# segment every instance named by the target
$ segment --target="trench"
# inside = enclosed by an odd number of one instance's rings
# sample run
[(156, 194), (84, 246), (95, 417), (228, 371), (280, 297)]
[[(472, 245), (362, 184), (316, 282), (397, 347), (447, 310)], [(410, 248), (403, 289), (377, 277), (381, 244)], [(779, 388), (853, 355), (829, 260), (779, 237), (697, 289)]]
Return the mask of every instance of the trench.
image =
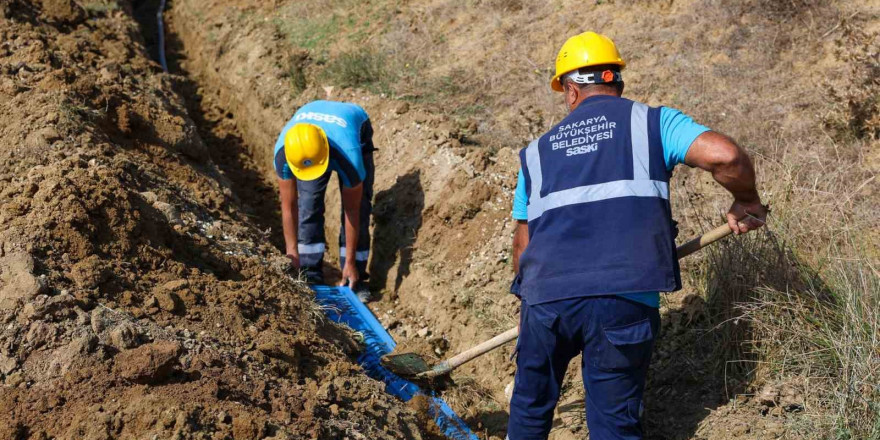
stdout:
[[(235, 103), (234, 93), (206, 77), (199, 69), (192, 69), (201, 59), (191, 47), (187, 47), (178, 32), (180, 21), (170, 9), (165, 11), (165, 48), (169, 73), (174, 75), (174, 88), (184, 99), (189, 115), (197, 127), (198, 133), (208, 147), (211, 160), (226, 179), (232, 194), (228, 203), (236, 205), (239, 209), (226, 211), (231, 215), (241, 211), (247, 213), (249, 222), (259, 228), (269, 242), (281, 252), (285, 248), (280, 223), (280, 212), (274, 173), (266, 153), (273, 146), (264, 141), (277, 135), (271, 132), (256, 143), (237, 115), (247, 104)], [(374, 194), (373, 245), (370, 268), (371, 284), (376, 300), (369, 306), (377, 317), (384, 315), (386, 327), (398, 319), (395, 314), (423, 324), (432, 320), (414, 316), (414, 312), (400, 304), (397, 292), (410, 273), (415, 259), (414, 245), (423, 221), (422, 215), (425, 205), (422, 170), (415, 169), (395, 177), (392, 184)], [(443, 395), (471, 428), (484, 435), (503, 436), (506, 429), (507, 412), (494, 407), (477, 411), (469, 410), (476, 400), (488, 398), (492, 391), (466, 377), (460, 389), (449, 390)], [(327, 240), (329, 244), (324, 266), (326, 281), (331, 284), (340, 278), (334, 244), (339, 216), (335, 209), (339, 203), (335, 179), (331, 179), (327, 194)], [(161, 0), (148, 0), (134, 4), (135, 19), (139, 22), (146, 47), (154, 61), (158, 55), (156, 13)], [(401, 347), (425, 348), (412, 331), (409, 338), (394, 335)], [(453, 352), (444, 340), (443, 348)], [(455, 338), (466, 344), (464, 336)], [(383, 289), (385, 285), (394, 286), (389, 290)]]
[(264, 237), (280, 251), (284, 249), (283, 235), (280, 226), (280, 212), (277, 193), (272, 181), (266, 177), (267, 170), (259, 165), (241, 134), (233, 113), (225, 109), (216, 102), (216, 97), (206, 94), (204, 89), (180, 63), (183, 56), (179, 50), (179, 42), (173, 34), (169, 34), (169, 71), (183, 77), (178, 86), (185, 101), (190, 115), (197, 127), (200, 136), (210, 148), (210, 156), (228, 182), (232, 193), (232, 202), (240, 206), (250, 222), (255, 224), (263, 233)]
[[(186, 67), (187, 57), (182, 42), (166, 22), (164, 36), (164, 49), (169, 73), (175, 75), (174, 86), (179, 95), (183, 97), (190, 117), (196, 125), (199, 135), (208, 147), (211, 160), (217, 167), (231, 190), (231, 198), (227, 203), (235, 203), (241, 210), (225, 210), (229, 214), (239, 211), (244, 212), (248, 222), (256, 225), (271, 244), (280, 250), (284, 249), (283, 235), (280, 226), (280, 211), (274, 182), (267, 176), (273, 171), (265, 166), (261, 166), (253, 154), (253, 148), (245, 141), (234, 114), (218, 102), (218, 96), (209, 92), (212, 88), (204, 87)], [(159, 62), (160, 51), (156, 13), (163, 0), (146, 0), (134, 3), (134, 15), (139, 24), (144, 41), (151, 58)], [(165, 11), (165, 22), (169, 20), (168, 11)]]

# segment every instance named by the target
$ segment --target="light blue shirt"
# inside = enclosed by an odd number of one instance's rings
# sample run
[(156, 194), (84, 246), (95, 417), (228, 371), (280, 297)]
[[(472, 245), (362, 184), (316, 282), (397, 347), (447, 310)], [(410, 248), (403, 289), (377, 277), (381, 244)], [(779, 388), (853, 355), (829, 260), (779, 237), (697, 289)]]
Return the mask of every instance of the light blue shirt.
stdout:
[[(693, 141), (701, 134), (710, 129), (695, 122), (688, 116), (678, 110), (661, 106), (660, 115), (661, 140), (666, 166), (670, 171), (677, 165), (683, 163), (686, 155)], [(520, 168), (514, 198), (512, 216), (515, 220), (527, 220), (527, 197), (525, 189), (525, 180), (522, 170)], [(637, 293), (622, 294), (627, 298), (659, 309), (660, 301), (659, 292), (643, 292)]]

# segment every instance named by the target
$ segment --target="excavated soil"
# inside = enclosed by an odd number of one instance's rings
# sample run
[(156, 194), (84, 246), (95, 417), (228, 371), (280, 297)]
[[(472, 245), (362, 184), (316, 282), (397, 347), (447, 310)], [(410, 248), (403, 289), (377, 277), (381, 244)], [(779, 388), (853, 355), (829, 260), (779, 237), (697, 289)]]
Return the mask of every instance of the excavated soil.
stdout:
[(384, 392), (384, 385), (365, 376), (352, 360), (361, 349), (351, 331), (325, 321), (304, 285), (289, 274), (285, 260), (271, 244), (272, 233), (253, 214), (271, 194), (248, 185), (254, 178), (235, 172), (239, 143), (222, 124), (226, 113), (215, 114), (193, 99), (193, 84), (183, 76), (165, 73), (150, 59), (130, 2), (99, 4), (86, 9), (71, 0), (50, 0), (40, 3), (0, 1), (0, 215), (0, 408), (0, 439), (218, 438), (425, 438), (425, 417)]

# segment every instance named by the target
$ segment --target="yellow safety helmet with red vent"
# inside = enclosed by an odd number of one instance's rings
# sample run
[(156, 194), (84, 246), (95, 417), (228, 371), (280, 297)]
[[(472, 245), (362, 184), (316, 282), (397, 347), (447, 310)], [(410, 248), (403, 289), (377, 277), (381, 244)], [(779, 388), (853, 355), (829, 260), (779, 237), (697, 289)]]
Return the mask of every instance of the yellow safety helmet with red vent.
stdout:
[(606, 36), (589, 31), (570, 38), (564, 43), (556, 58), (556, 72), (551, 81), (551, 88), (556, 91), (563, 92), (561, 78), (566, 74), (585, 67), (607, 65), (617, 65), (622, 71), (626, 64), (620, 55), (613, 41)]

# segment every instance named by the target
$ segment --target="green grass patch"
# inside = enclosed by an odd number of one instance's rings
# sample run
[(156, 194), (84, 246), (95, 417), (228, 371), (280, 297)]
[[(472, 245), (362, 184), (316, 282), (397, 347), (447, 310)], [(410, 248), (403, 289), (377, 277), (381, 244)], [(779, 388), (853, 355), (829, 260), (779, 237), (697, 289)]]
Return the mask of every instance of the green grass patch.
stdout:
[(391, 84), (398, 78), (389, 66), (390, 59), (385, 55), (372, 49), (363, 49), (343, 53), (329, 60), (321, 76), (337, 86), (344, 87), (360, 87), (378, 93), (390, 93)]
[(341, 32), (341, 25), (346, 22), (340, 17), (336, 15), (324, 16), (304, 18), (283, 18), (279, 17), (274, 19), (274, 23), (276, 27), (281, 34), (286, 36), (291, 45), (301, 48), (320, 51), (325, 50), (332, 43)]

